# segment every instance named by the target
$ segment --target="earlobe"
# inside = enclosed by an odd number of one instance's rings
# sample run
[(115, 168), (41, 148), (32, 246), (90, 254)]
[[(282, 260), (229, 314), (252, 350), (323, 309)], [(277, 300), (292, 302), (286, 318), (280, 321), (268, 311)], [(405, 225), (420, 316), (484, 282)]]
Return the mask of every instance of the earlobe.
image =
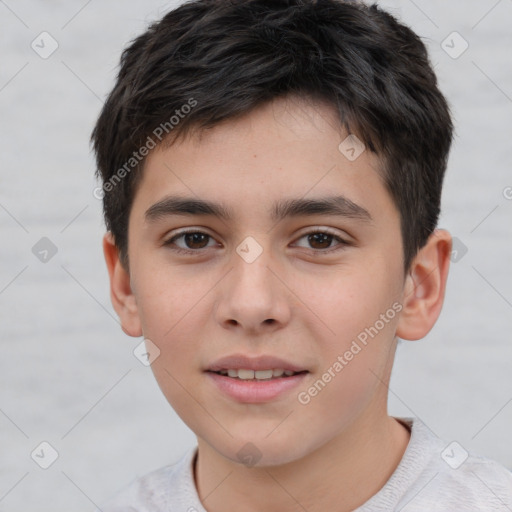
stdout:
[(401, 312), (397, 327), (397, 337), (408, 340), (416, 340), (424, 337), (431, 330), (438, 318), (442, 308), (448, 274), (452, 242), (450, 234), (445, 230), (435, 230), (429, 238), (427, 242), (418, 252), (412, 263), (404, 285), (402, 301), (403, 308)]
[(135, 337), (142, 336), (142, 329), (134, 293), (131, 286), (129, 273), (123, 266), (119, 257), (119, 252), (116, 246), (111, 232), (107, 232), (103, 238), (103, 251), (109, 275), (110, 283), (110, 295), (112, 304), (120, 319), (122, 329), (127, 335)]

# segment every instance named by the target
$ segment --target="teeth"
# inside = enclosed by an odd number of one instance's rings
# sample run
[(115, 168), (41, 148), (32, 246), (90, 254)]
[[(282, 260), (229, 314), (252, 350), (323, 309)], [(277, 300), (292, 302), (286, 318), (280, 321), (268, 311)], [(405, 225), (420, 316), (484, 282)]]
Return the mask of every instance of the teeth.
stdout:
[(261, 370), (259, 371), (254, 371), (254, 375), (255, 379), (271, 379), (273, 376), (273, 370)]
[(253, 370), (245, 369), (241, 369), (237, 371), (238, 375), (238, 378), (245, 380), (254, 379), (255, 375), (255, 373)]
[(219, 371), (218, 373), (234, 378), (238, 378), (242, 380), (267, 380), (272, 378), (276, 378), (280, 377), (284, 375), (289, 376), (293, 375), (295, 372), (287, 370), (280, 369), (276, 369), (260, 370), (256, 371), (248, 369), (229, 369)]

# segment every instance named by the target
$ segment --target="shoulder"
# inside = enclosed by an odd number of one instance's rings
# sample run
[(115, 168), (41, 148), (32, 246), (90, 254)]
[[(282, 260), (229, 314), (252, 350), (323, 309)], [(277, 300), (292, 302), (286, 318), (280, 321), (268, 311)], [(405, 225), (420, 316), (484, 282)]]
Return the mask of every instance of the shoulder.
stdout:
[(497, 462), (467, 451), (462, 445), (455, 441), (449, 443), (442, 440), (417, 419), (411, 420), (412, 432), (415, 436), (413, 450), (417, 454), (421, 454), (422, 466), (416, 477), (405, 491), (401, 503), (414, 503), (417, 507), (412, 509), (445, 512), (456, 510), (463, 511), (512, 510), (512, 472)]
[(452, 512), (456, 510), (460, 512), (507, 512), (512, 510), (512, 473), (497, 462), (468, 452), (463, 446), (456, 442), (449, 443), (442, 440), (417, 418), (395, 418), (408, 427), (411, 433), (409, 444), (398, 466), (382, 489), (359, 508), (356, 512), (387, 512), (391, 510), (412, 510), (416, 512)]
[[(431, 488), (427, 495), (431, 499), (444, 504), (446, 511), (455, 507), (459, 510), (485, 510), (504, 511), (512, 509), (512, 472), (497, 462), (493, 460), (471, 453), (466, 452), (460, 445), (452, 443), (445, 450), (436, 464), (432, 464), (431, 472), (437, 471), (432, 477)], [(451, 464), (451, 458), (457, 457), (456, 451), (460, 451), (458, 460)]]
[(197, 447), (186, 452), (176, 463), (162, 467), (132, 481), (110, 499), (101, 505), (97, 512), (153, 512), (166, 512), (185, 502), (190, 503), (195, 499), (195, 489), (192, 466)]

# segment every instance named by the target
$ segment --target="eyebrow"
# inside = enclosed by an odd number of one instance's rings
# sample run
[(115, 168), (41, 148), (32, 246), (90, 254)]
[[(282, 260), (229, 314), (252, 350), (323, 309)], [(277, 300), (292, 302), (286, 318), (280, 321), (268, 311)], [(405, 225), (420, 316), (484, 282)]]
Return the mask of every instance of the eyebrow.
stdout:
[[(323, 215), (328, 216), (339, 216), (369, 222), (373, 220), (370, 214), (366, 209), (343, 196), (338, 195), (314, 199), (285, 199), (274, 203), (271, 212), (271, 220), (276, 222), (290, 217)], [(149, 207), (145, 213), (146, 222), (154, 222), (171, 215), (214, 216), (226, 221), (232, 220), (234, 216), (232, 211), (222, 204), (202, 199), (177, 196), (168, 196)]]

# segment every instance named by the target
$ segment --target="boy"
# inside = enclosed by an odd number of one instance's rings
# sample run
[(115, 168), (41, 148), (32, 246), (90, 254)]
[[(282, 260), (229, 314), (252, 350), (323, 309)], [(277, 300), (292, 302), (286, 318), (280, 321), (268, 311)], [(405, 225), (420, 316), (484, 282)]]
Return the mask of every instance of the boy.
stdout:
[(398, 338), (414, 340), (424, 337), (434, 325), (442, 308), (452, 242), (448, 232), (437, 229), (442, 182), (452, 138), (452, 120), (422, 42), (413, 32), (376, 6), (342, 0), (196, 0), (177, 7), (130, 44), (122, 55), (120, 72), (92, 135), (102, 187), (107, 232), (103, 244), (110, 280), (112, 301), (127, 335), (144, 336), (154, 375), (171, 406), (196, 435), (198, 444), (177, 462), (133, 482), (103, 507), (103, 511), (197, 511), (201, 512), (326, 510), (370, 512), (386, 510), (443, 511), (512, 510), (512, 473), (493, 461), (475, 456), (449, 464), (458, 454), (441, 455), (447, 446), (416, 418), (391, 418), (387, 412), (387, 390)]

